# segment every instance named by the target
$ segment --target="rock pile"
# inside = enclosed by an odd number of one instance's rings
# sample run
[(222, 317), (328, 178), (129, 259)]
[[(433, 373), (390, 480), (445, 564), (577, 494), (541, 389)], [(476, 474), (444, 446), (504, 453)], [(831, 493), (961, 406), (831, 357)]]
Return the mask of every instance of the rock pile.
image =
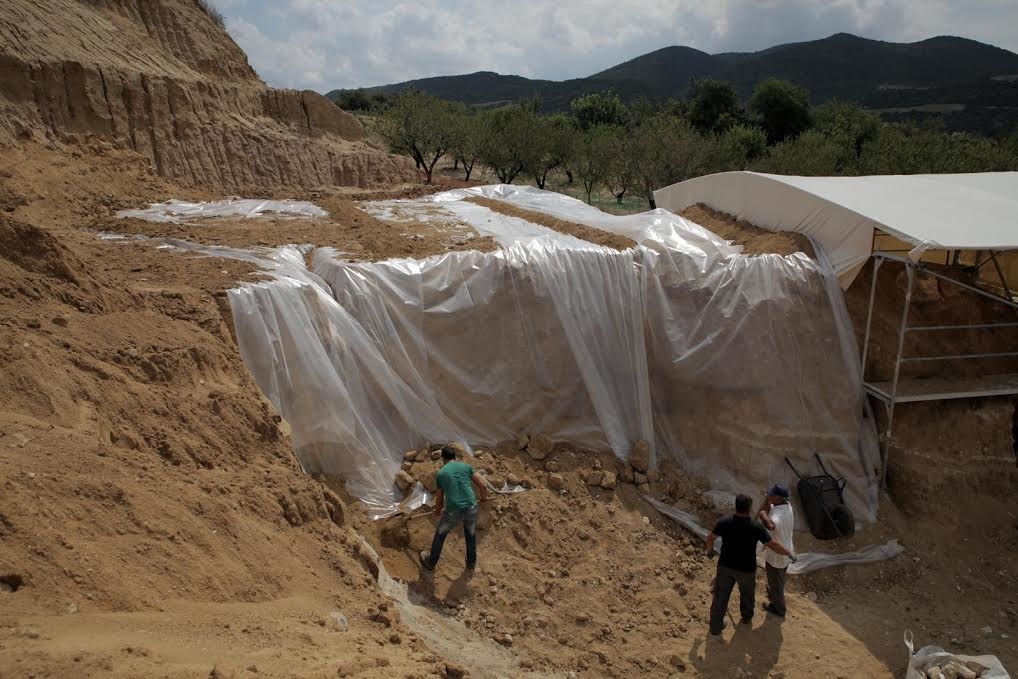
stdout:
[[(472, 455), (463, 444), (449, 444), (457, 450), (459, 458), (469, 461), (487, 480), (494, 491), (521, 486), (525, 488), (545, 487), (560, 493), (567, 492), (567, 476), (555, 455), (564, 451), (581, 452), (564, 443), (555, 444), (544, 434), (536, 433), (531, 435), (521, 434), (514, 439), (501, 441), (492, 448), (477, 448)], [(649, 495), (655, 492), (660, 476), (653, 464), (654, 457), (648, 441), (638, 439), (632, 446), (628, 462), (616, 461), (616, 469), (608, 469), (612, 462), (602, 462), (603, 456), (590, 452), (591, 467), (577, 470), (579, 484), (614, 491), (620, 483), (635, 485), (640, 493)], [(433, 444), (404, 452), (401, 466), (394, 479), (395, 484), (403, 493), (408, 493), (417, 481), (430, 492), (436, 492), (435, 474), (441, 465), (441, 444)], [(534, 463), (543, 463), (535, 470)]]

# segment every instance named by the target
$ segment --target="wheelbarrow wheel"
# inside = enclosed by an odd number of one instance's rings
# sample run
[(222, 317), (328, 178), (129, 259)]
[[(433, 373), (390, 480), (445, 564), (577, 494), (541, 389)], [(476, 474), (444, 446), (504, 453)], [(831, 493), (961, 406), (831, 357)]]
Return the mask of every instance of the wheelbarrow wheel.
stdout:
[(834, 526), (837, 535), (844, 537), (848, 537), (854, 535), (855, 525), (854, 516), (849, 508), (843, 504), (837, 504), (830, 508), (830, 516)]

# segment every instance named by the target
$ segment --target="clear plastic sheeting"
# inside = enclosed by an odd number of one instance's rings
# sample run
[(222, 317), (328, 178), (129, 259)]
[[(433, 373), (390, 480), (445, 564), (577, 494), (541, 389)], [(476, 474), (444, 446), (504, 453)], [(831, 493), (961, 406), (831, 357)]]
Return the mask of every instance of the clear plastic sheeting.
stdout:
[(873, 545), (853, 551), (834, 554), (822, 553), (807, 553), (797, 554), (797, 562), (789, 566), (788, 572), (794, 575), (805, 574), (820, 569), (835, 566), (864, 564), (877, 562), (893, 558), (902, 553), (904, 549), (895, 538), (883, 544)]
[(221, 201), (205, 202), (191, 202), (176, 200), (152, 204), (146, 209), (123, 210), (116, 213), (117, 218), (138, 218), (148, 221), (177, 223), (200, 218), (214, 218), (232, 217), (253, 218), (264, 217), (305, 218), (326, 217), (329, 213), (310, 202), (290, 200), (270, 200), (229, 198)]
[(643, 499), (647, 502), (660, 513), (672, 519), (701, 539), (706, 540), (709, 532), (706, 528), (701, 525), (699, 519), (696, 515), (673, 506), (664, 503), (644, 494)]
[[(873, 519), (876, 506), (876, 441), (871, 423), (861, 420), (861, 383), (854, 337), (830, 263), (801, 256), (750, 256), (705, 229), (664, 210), (615, 218), (566, 196), (524, 187), (494, 186), (451, 191), (415, 201), (388, 201), (381, 207), (409, 219), (444, 219), (466, 224), (503, 245), (497, 252), (452, 252), (422, 260), (397, 259), (380, 262), (343, 262), (329, 249), (314, 250), (310, 274), (300, 261), (276, 270), (272, 281), (248, 285), (230, 294), (241, 352), (261, 388), (290, 424), (296, 452), (307, 471), (344, 475), (353, 494), (382, 508), (397, 502), (393, 480), (405, 450), (433, 442), (458, 441), (484, 446), (535, 431), (592, 450), (610, 450), (624, 460), (634, 440), (645, 438), (656, 452), (709, 479), (716, 490), (753, 493), (775, 482), (795, 483), (784, 456), (806, 468), (818, 451), (834, 474), (848, 478), (847, 501), (859, 520)], [(476, 194), (631, 237), (639, 246), (623, 251), (602, 247), (463, 200)]]
[[(788, 566), (788, 574), (800, 575), (824, 568), (836, 566), (871, 563), (886, 560), (900, 555), (904, 550), (895, 538), (884, 544), (869, 546), (858, 550), (834, 554), (828, 553), (798, 553), (796, 562)], [(701, 539), (706, 540), (709, 530), (701, 525), (697, 516), (673, 506), (668, 505), (648, 496), (642, 497), (660, 513), (672, 519)], [(714, 551), (720, 553), (722, 540), (719, 536), (714, 542)], [(762, 567), (764, 562), (758, 558), (758, 565)]]
[(327, 284), (305, 270), (301, 261), (294, 267), (275, 271), (273, 279), (228, 291), (240, 353), (264, 393), (290, 425), (294, 450), (305, 472), (330, 474), (345, 478), (348, 491), (368, 504), (371, 512), (382, 515), (402, 500), (393, 482), (404, 452), (426, 441), (455, 440), (454, 428), (436, 402), (425, 394), (419, 394), (392, 369), (383, 351), (359, 322), (335, 300)]
[(383, 504), (369, 503), (368, 515), (373, 520), (377, 520), (400, 514), (410, 515), (422, 507), (432, 505), (435, 497), (419, 483), (415, 483), (403, 500), (396, 503)]

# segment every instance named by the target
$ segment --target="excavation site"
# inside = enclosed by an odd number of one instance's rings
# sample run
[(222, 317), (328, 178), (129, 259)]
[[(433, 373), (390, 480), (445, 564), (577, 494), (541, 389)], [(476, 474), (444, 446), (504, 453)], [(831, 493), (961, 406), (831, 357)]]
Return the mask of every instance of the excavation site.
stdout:
[[(655, 208), (616, 214), (572, 196), (479, 171), (467, 181), (449, 156), (425, 171), (378, 139), (371, 125), (315, 92), (269, 88), (228, 33), (195, 0), (7, 0), (0, 19), (0, 677), (543, 677), (1001, 678), (1018, 665), (1018, 447), (1016, 322), (1018, 172), (806, 178), (736, 170), (654, 187)], [(739, 520), (766, 533), (747, 558), (756, 599), (718, 598), (733, 560)]]

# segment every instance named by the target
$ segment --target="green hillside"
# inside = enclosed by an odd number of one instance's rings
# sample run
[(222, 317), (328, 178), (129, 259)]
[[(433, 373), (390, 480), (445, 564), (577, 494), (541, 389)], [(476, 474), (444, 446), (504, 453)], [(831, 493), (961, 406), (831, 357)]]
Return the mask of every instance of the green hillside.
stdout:
[[(807, 88), (815, 104), (832, 99), (857, 102), (892, 118), (942, 116), (949, 128), (992, 134), (1018, 127), (1018, 54), (965, 38), (944, 36), (913, 43), (894, 43), (871, 40), (843, 33), (819, 40), (781, 45), (753, 53), (727, 53), (712, 55), (685, 46), (659, 49), (585, 78), (559, 82), (486, 72), (421, 79), (365, 89), (369, 92), (396, 91), (412, 87), (441, 98), (481, 106), (491, 106), (539, 95), (547, 112), (566, 110), (575, 97), (612, 88), (626, 101), (643, 96), (659, 98), (683, 96), (692, 78), (714, 78), (732, 83), (741, 97), (747, 98), (756, 84), (769, 76), (789, 80)], [(326, 95), (335, 100), (343, 91), (335, 90)]]

